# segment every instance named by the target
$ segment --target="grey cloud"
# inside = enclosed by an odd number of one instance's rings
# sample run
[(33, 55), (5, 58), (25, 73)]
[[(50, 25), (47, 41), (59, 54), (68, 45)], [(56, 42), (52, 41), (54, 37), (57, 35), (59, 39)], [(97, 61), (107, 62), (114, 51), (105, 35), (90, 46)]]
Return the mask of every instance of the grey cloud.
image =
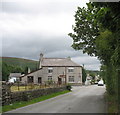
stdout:
[(45, 54), (46, 57), (61, 57), (61, 58), (65, 57), (69, 57), (70, 55), (71, 59), (73, 57), (79, 56), (83, 57), (82, 53), (79, 51), (75, 51), (72, 49), (70, 49), (66, 50), (68, 49), (63, 49), (63, 50), (51, 52)]
[[(73, 57), (73, 59), (77, 62), (84, 64), (90, 64), (88, 65), (97, 64), (99, 63), (99, 60), (97, 58), (88, 56), (89, 55), (84, 55), (83, 57), (79, 56), (80, 57)], [(83, 55), (83, 54), (82, 53), (82, 55)]]
[[(47, 37), (39, 35), (38, 36), (33, 34), (30, 34), (26, 36), (19, 36), (18, 38), (18, 35), (9, 36), (5, 35), (5, 39), (3, 39), (3, 55), (6, 56), (12, 54), (12, 55), (21, 56), (27, 56), (25, 57), (35, 59), (39, 57), (35, 57), (41, 52), (43, 52), (44, 53), (46, 57), (69, 57), (67, 56), (74, 57), (82, 55), (81, 56), (86, 56), (82, 54), (82, 51), (75, 51), (75, 50), (71, 48), (72, 41), (73, 40), (66, 36), (59, 36), (53, 37), (55, 36)], [(12, 50), (7, 50), (10, 49)]]
[(2, 2), (2, 8), (3, 12), (12, 13), (32, 13), (32, 15), (35, 14), (48, 14), (46, 15), (53, 14), (57, 14), (55, 13), (59, 14), (58, 13), (60, 14), (61, 12), (66, 13), (64, 12), (69, 13), (70, 13), (75, 11), (76, 10), (71, 7), (74, 7), (72, 6), (77, 7), (76, 4), (76, 2), (70, 2), (70, 1), (66, 3), (65, 2), (61, 2), (55, 1), (57, 2), (53, 1), (55, 2), (47, 2), (43, 3), (39, 2), (31, 2), (33, 3), (27, 2), (22, 2), (24, 3), (18, 2)]
[(83, 57), (79, 56), (80, 57), (73, 57), (73, 59), (75, 62), (81, 64), (79, 65), (83, 65), (84, 64), (86, 69), (91, 70), (99, 70), (100, 66), (100, 63), (98, 59), (94, 57), (87, 56), (87, 55), (86, 53)]
[[(76, 63), (81, 64), (79, 65), (85, 64), (85, 68), (88, 69), (98, 70), (100, 65), (100, 63), (96, 58), (88, 56), (87, 54), (83, 54), (82, 51), (76, 51), (70, 47), (72, 43), (72, 39), (66, 36), (59, 36), (53, 37), (55, 36), (46, 37), (41, 35), (33, 34), (32, 33), (26, 36), (22, 35), (18, 37), (18, 35), (14, 36), (8, 36), (6, 35), (4, 40), (3, 41), (3, 56), (10, 56), (12, 55), (16, 57), (23, 57), (25, 58), (38, 60), (39, 59), (39, 55), (41, 52), (45, 54), (43, 55), (46, 57), (62, 57), (62, 58), (70, 56)], [(20, 39), (20, 38), (24, 38), (25, 39)]]
[(94, 64), (90, 65), (86, 64), (85, 67), (85, 69), (90, 70), (100, 70), (100, 66), (102, 66), (98, 63), (99, 64)]
[[(54, 53), (52, 52), (59, 51), (57, 52), (65, 50), (71, 50), (69, 51), (74, 50), (69, 46), (71, 45), (71, 41), (69, 41), (69, 39), (63, 36), (54, 37), (54, 36), (51, 38), (43, 36), (37, 36), (30, 34), (27, 36), (19, 36), (19, 38), (16, 34), (16, 36), (12, 35), (14, 36), (4, 36), (3, 45), (3, 55), (7, 55), (11, 53), (15, 55), (24, 55), (24, 54), (28, 56), (30, 55), (28, 55), (29, 53), (32, 57), (31, 53), (37, 53), (44, 52), (45, 54), (50, 53)], [(20, 39), (23, 38), (25, 39)], [(7, 50), (10, 49), (12, 50)], [(54, 54), (53, 56), (55, 56)], [(34, 58), (36, 58), (35, 56)]]
[[(83, 54), (82, 51), (75, 51), (75, 50), (71, 48), (72, 42), (72, 38), (68, 37), (67, 33), (69, 30), (70, 25), (72, 25), (72, 21), (71, 19), (78, 4), (78, 2), (62, 2), (66, 0), (61, 1), (57, 2), (54, 0), (54, 2), (45, 2), (41, 4), (40, 3), (36, 4), (34, 1), (33, 4), (12, 2), (3, 2), (2, 8), (5, 13), (5, 17), (3, 17), (0, 20), (2, 22), (6, 24), (1, 25), (1, 30), (3, 26), (3, 32), (4, 34), (2, 44), (2, 55), (4, 56), (15, 57), (19, 57), (38, 60), (39, 59), (39, 55), (42, 51), (43, 52), (45, 57), (66, 57), (70, 56), (75, 62), (81, 64), (79, 65), (85, 64), (86, 69), (99, 69), (99, 65), (100, 65), (99, 61), (95, 58), (92, 58), (86, 54)], [(61, 13), (66, 14), (61, 16)], [(5, 20), (6, 18), (6, 22), (3, 22)], [(55, 13), (55, 17), (53, 16)], [(14, 17), (17, 16), (19, 17)]]

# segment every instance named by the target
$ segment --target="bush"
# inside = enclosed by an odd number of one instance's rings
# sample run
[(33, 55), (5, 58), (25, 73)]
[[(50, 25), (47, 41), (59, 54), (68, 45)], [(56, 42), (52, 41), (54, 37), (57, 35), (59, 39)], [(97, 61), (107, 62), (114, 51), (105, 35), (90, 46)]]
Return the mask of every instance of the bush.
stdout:
[(66, 84), (66, 89), (70, 91), (71, 91), (72, 88), (70, 84), (68, 84), (67, 86)]

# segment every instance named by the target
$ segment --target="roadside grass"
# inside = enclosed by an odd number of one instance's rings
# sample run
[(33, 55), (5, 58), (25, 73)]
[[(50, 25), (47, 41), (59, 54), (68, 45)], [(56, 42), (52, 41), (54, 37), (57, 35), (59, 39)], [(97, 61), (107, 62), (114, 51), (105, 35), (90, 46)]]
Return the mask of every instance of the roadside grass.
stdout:
[(108, 109), (108, 113), (118, 113), (118, 107), (116, 99), (117, 99), (116, 95), (112, 95), (106, 94), (107, 101)]
[(2, 106), (0, 106), (0, 115), (1, 115), (2, 111)]
[(42, 96), (38, 98), (37, 98), (27, 101), (16, 102), (9, 105), (2, 106), (2, 112), (5, 112), (15, 109), (26, 106), (32, 104), (42, 101), (49, 99), (53, 97), (57, 97), (56, 96), (64, 94), (69, 92), (71, 91), (66, 90), (65, 91), (54, 93), (48, 95)]

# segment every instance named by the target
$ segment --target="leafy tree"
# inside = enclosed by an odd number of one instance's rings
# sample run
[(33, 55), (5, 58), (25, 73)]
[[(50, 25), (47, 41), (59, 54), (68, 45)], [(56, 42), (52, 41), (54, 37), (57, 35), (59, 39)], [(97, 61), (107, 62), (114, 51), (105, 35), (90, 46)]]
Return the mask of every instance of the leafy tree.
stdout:
[[(87, 53), (87, 54), (92, 56), (96, 56), (102, 60), (103, 61), (104, 61), (105, 55), (101, 53), (98, 49), (99, 49), (97, 45), (100, 38), (100, 42), (104, 42), (102, 46), (105, 47), (106, 44), (105, 44), (104, 40), (107, 40), (107, 38), (111, 36), (115, 30), (119, 30), (119, 26), (117, 26), (120, 15), (119, 16), (115, 16), (118, 14), (119, 10), (114, 15), (114, 10), (111, 14), (111, 12), (114, 8), (112, 6), (116, 7), (116, 3), (87, 3), (87, 8), (82, 8), (78, 7), (78, 9), (75, 15), (75, 26), (73, 26), (74, 33), (69, 33), (69, 36), (73, 38), (73, 43), (72, 47), (76, 50), (78, 50), (82, 49), (83, 51), (83, 53)], [(110, 39), (112, 44), (111, 47), (109, 46), (110, 44), (107, 45), (110, 47), (106, 47), (111, 50), (115, 50), (116, 43), (119, 41), (114, 37), (111, 38), (113, 38), (115, 39)], [(117, 6), (117, 8), (119, 8), (118, 6), (120, 6), (118, 2)], [(101, 35), (103, 38), (103, 35), (105, 39), (101, 39)], [(107, 56), (110, 57), (113, 55), (111, 53), (111, 56)], [(109, 36), (106, 38), (106, 35)], [(115, 7), (115, 11), (117, 10)], [(112, 24), (109, 23), (113, 22), (112, 23)], [(115, 52), (110, 52), (113, 53)]]
[(87, 73), (86, 75), (86, 71), (83, 67), (82, 69), (82, 82), (84, 83), (86, 81)]
[(24, 72), (26, 75), (28, 72), (28, 66), (26, 66)]
[(4, 81), (8, 80), (9, 73), (9, 69), (7, 68), (9, 68), (7, 64), (6, 63), (2, 63), (2, 80)]
[(9, 65), (4, 62), (2, 64), (2, 80), (4, 81), (8, 81), (8, 77), (10, 74), (11, 73), (23, 73), (23, 69), (21, 67), (17, 66), (18, 67), (11, 65)]
[[(120, 20), (120, 12), (119, 14), (120, 8), (120, 2), (116, 3), (115, 2), (109, 3), (108, 2), (104, 3), (97, 2), (95, 3), (87, 3), (87, 8), (82, 8), (78, 7), (78, 9), (75, 15), (75, 26), (73, 26), (73, 29), (74, 33), (69, 33), (69, 36), (73, 38), (73, 42), (72, 47), (76, 50), (83, 50), (83, 53), (87, 53), (89, 55), (93, 56), (97, 56), (101, 62), (102, 65), (105, 66), (104, 77), (106, 84), (108, 93), (111, 95), (116, 94), (120, 97), (120, 93), (118, 88), (120, 88), (120, 79), (119, 75), (120, 63)], [(120, 106), (120, 99), (118, 99), (119, 103), (118, 103)], [(120, 107), (119, 105), (119, 109), (120, 111)]]
[(93, 73), (88, 74), (92, 77), (92, 80), (95, 80), (95, 74)]

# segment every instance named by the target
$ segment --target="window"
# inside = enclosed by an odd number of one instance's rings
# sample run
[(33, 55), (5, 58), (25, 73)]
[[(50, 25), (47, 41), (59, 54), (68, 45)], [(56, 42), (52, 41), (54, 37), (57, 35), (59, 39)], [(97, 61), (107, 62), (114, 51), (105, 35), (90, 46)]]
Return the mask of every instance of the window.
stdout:
[(68, 68), (68, 72), (74, 72), (74, 68)]
[(19, 80), (22, 81), (22, 77), (20, 77)]
[(69, 76), (69, 82), (74, 82), (74, 76)]
[(33, 83), (33, 78), (34, 80), (33, 76), (28, 76), (27, 79), (28, 83)]
[(53, 73), (53, 68), (48, 68), (48, 73)]
[(42, 83), (42, 78), (40, 77), (38, 77), (38, 83)]
[(48, 76), (48, 81), (52, 81), (52, 76)]

